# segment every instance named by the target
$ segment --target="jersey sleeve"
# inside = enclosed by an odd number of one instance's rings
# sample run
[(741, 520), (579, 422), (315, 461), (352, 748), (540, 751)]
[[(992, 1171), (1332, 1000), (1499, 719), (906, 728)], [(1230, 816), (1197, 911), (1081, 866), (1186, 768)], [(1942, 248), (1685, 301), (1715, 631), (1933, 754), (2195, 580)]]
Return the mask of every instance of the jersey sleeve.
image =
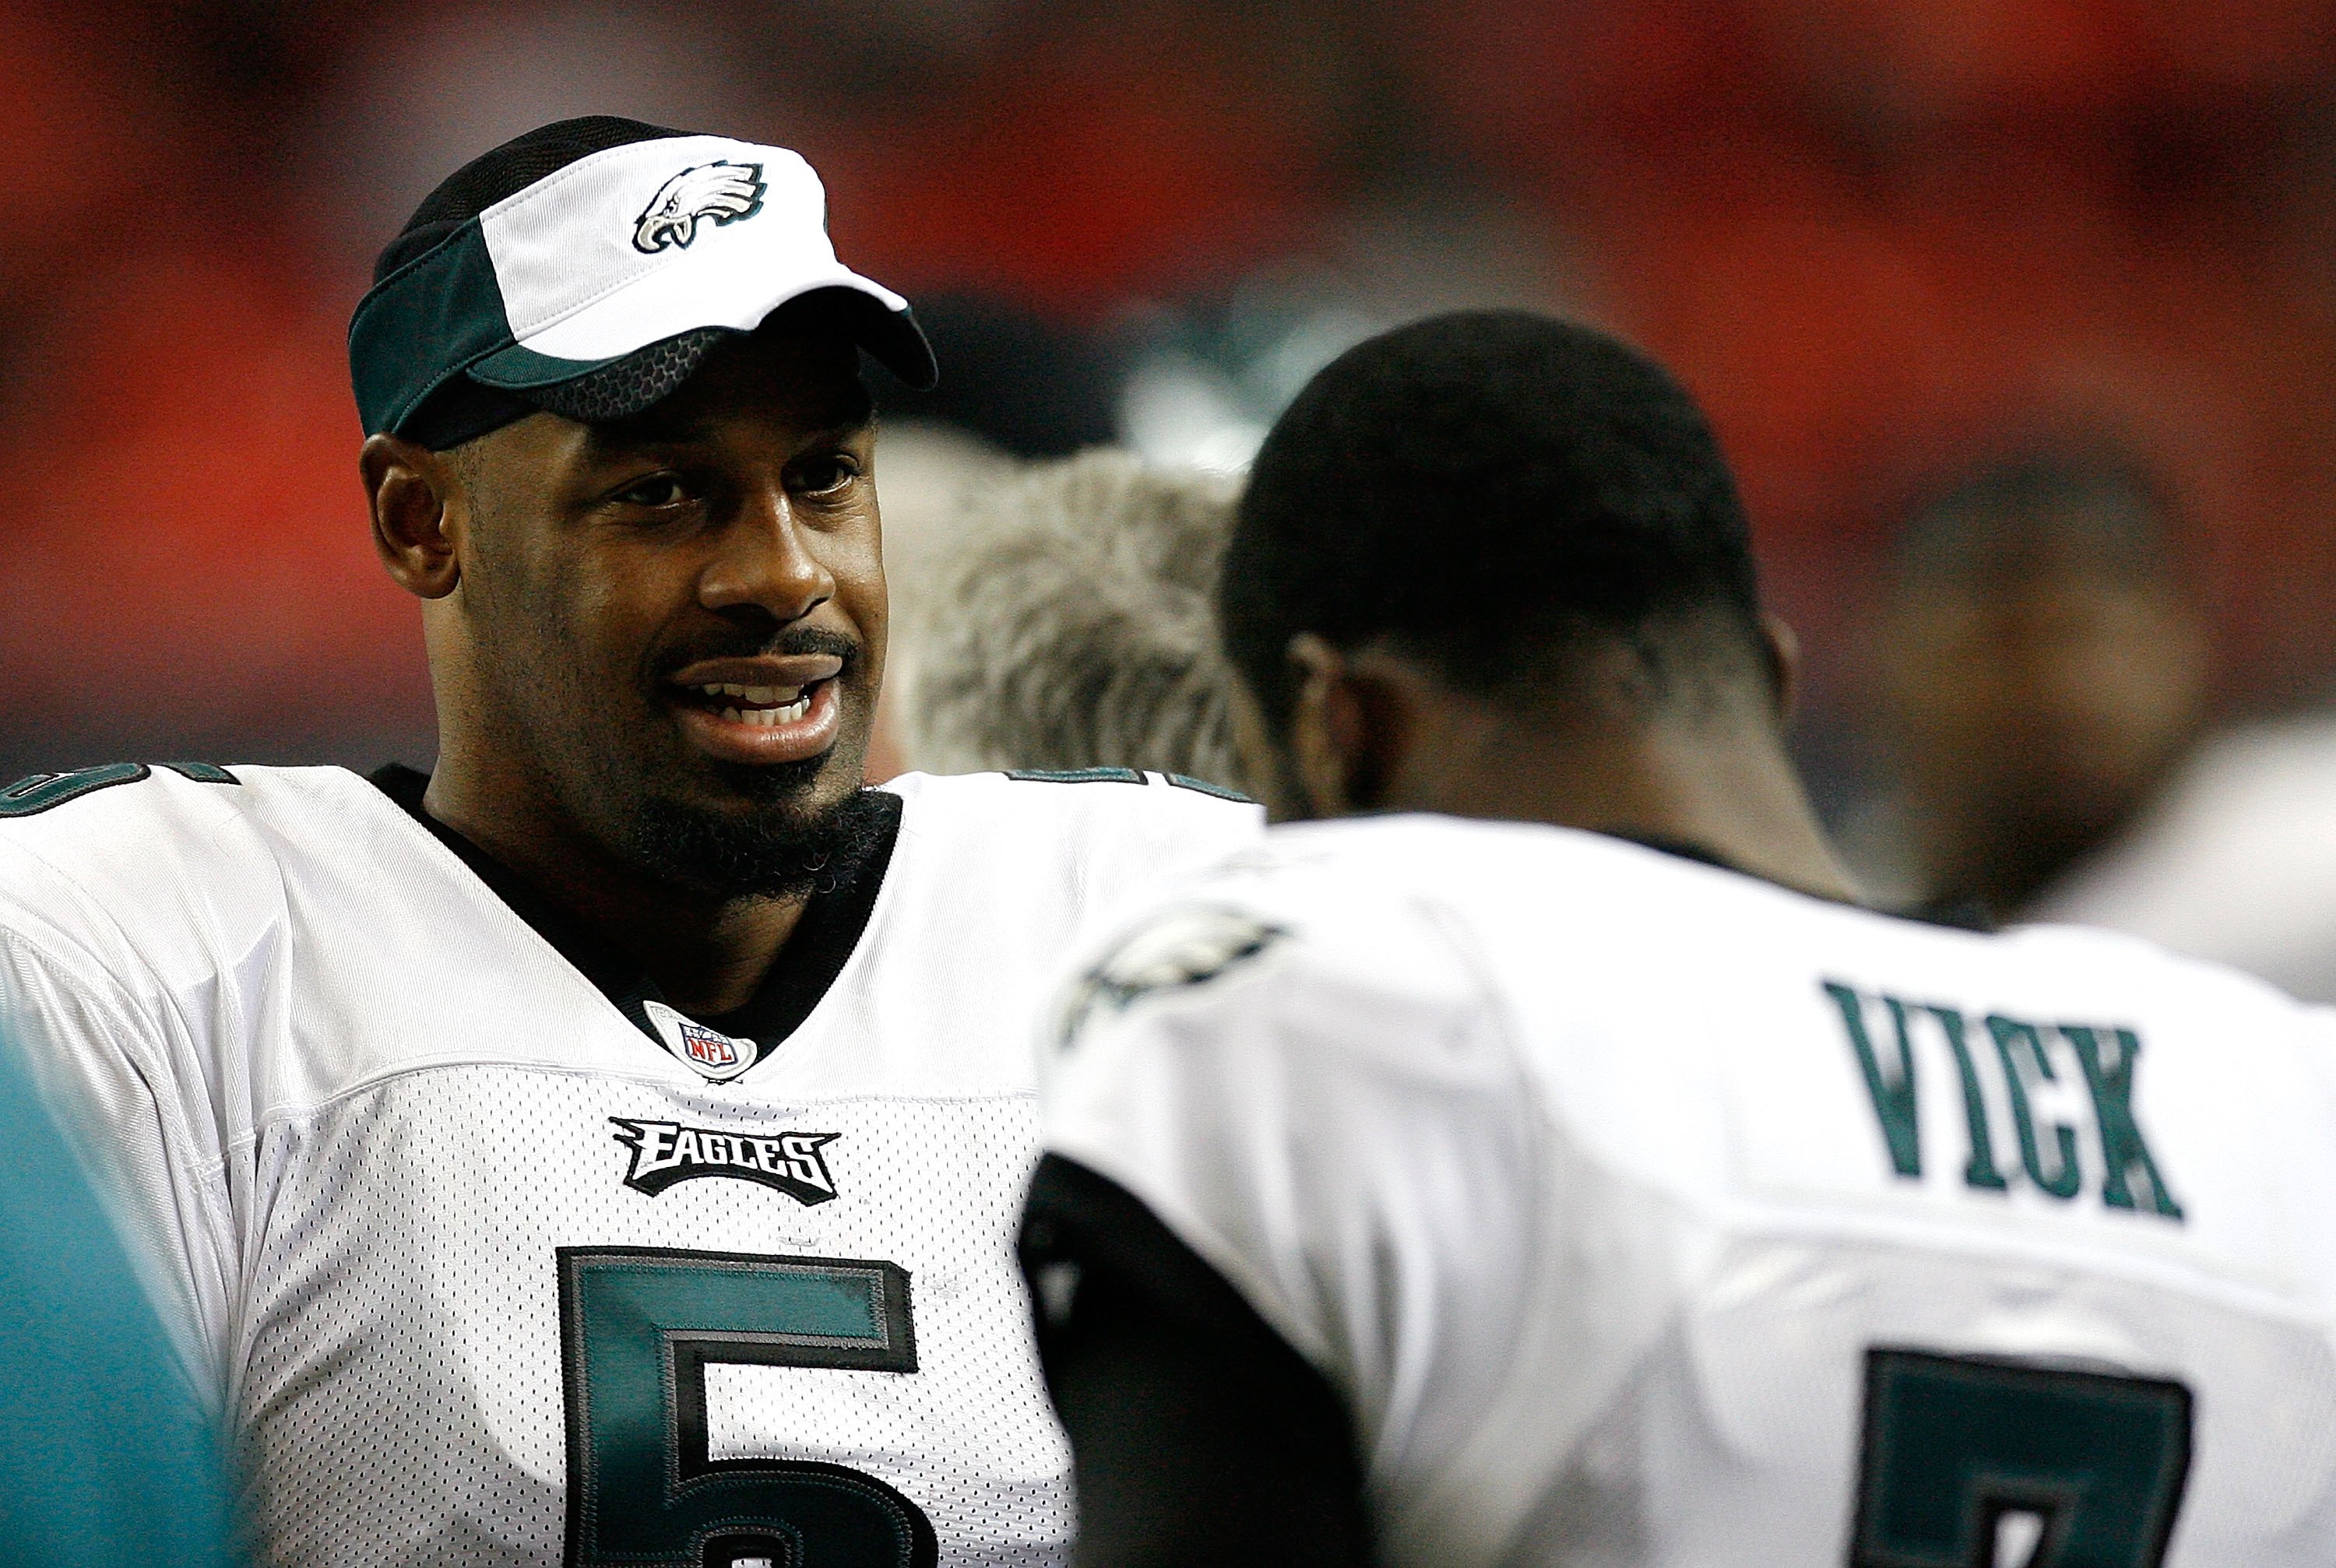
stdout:
[(1166, 774), (1144, 774), (1143, 785), (1114, 784), (1087, 790), (1075, 799), (1118, 806), (1112, 832), (1098, 835), (1086, 851), (1088, 893), (1098, 909), (1108, 911), (1124, 900), (1202, 871), (1256, 844), (1264, 829), (1262, 807), (1227, 793)]
[(226, 1344), (236, 1269), (216, 1120), (208, 1113), (197, 1045), (167, 994), (122, 951), (100, 956), (74, 937), (73, 919), (50, 920), (21, 901), (27, 881), (41, 886), (43, 875), (18, 876), (22, 862), (11, 862), (5, 884), (17, 899), (0, 901), (0, 1030), (67, 1134), (122, 1234), (124, 1246), (194, 1387), (217, 1407), (224, 1399)]
[(1200, 872), (1257, 843), (1265, 829), (1261, 806), (1227, 791), (1179, 776), (1116, 767), (952, 775), (904, 774), (881, 786), (912, 803), (902, 831), (910, 839), (930, 831), (967, 834), (997, 848), (1004, 868), (981, 887), (984, 902), (994, 901), (1000, 885), (1046, 889), (1046, 896), (1079, 913), (1083, 931), (1100, 931), (1090, 920), (1105, 920), (1179, 879)]
[(1375, 1514), (1404, 1514), (1471, 1438), (1498, 1392), (1504, 1347), (1514, 1344), (1533, 1272), (1535, 1119), (1499, 1016), (1454, 936), (1436, 913), (1355, 889), (1327, 889), (1307, 907), (1193, 899), (1144, 923), (1081, 973), (1063, 1004), (1046, 1115), (1050, 1160), (1080, 1167), (1123, 1189), (1231, 1288), (1336, 1390), (1350, 1412)]

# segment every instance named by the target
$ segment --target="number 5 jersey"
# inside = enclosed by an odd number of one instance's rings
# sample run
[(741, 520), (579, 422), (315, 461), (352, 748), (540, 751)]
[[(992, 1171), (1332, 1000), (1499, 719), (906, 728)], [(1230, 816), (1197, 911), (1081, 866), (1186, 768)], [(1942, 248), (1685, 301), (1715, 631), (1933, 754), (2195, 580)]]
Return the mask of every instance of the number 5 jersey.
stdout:
[(1190, 782), (1102, 769), (1080, 776), (909, 778), (865, 796), (875, 849), (814, 899), (754, 1001), (726, 1018), (691, 1018), (419, 810), (419, 774), (128, 765), (29, 781), (0, 794), (0, 1013), (119, 1190), (184, 1352), (235, 1431), (262, 1558), (282, 1563), (1036, 1563), (1060, 1560), (1070, 1532), (1067, 1456), (1039, 1384), (1010, 1235), (1037, 1146), (1028, 1017), (1096, 900), (1254, 838), (1258, 813)]
[[(1345, 1410), (1358, 1466), (1348, 1486), (1386, 1563), (1725, 1568), (1849, 1563), (1862, 1568), (2328, 1564), (2336, 1551), (2336, 1019), (2243, 977), (2108, 934), (2042, 928), (1990, 936), (1880, 916), (1630, 842), (1560, 829), (1415, 816), (1291, 827), (1173, 895), (1081, 966), (1053, 1024), (1046, 1143), (1025, 1241), (1052, 1361), (1075, 1370), (1119, 1365), (1109, 1347), (1181, 1344), (1110, 1321), (1218, 1323), (1220, 1296), (1295, 1368), (1288, 1408)], [(1124, 1419), (1099, 1414), (1088, 1452), (1078, 1384), (1064, 1384), (1085, 1488), (1098, 1505), (1160, 1467), (1156, 1457), (1099, 1475)]]

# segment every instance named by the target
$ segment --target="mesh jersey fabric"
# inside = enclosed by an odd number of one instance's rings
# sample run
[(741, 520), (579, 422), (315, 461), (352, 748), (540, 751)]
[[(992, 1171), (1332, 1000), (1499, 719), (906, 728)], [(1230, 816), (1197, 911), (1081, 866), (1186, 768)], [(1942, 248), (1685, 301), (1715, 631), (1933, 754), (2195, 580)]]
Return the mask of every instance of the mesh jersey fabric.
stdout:
[[(706, 1461), (782, 1460), (840, 1467), (893, 1489), (929, 1521), (946, 1564), (1057, 1562), (1069, 1534), (1066, 1459), (1038, 1383), (1010, 1246), (1014, 1213), (1036, 1147), (1028, 1018), (1052, 965), (1112, 896), (1255, 839), (1257, 813), (1168, 784), (1046, 784), (993, 776), (900, 780), (900, 833), (861, 942), (805, 1022), (739, 1079), (709, 1084), (652, 1042), (419, 824), (366, 782), (336, 769), (241, 768), (207, 783), (163, 771), (0, 823), (0, 1011), (131, 1199), (190, 1362), (234, 1423), (264, 1559), (279, 1563), (548, 1563), (571, 1560), (568, 1465), (601, 1329), (562, 1312), (563, 1271), (586, 1253), (702, 1271), (724, 1259), (782, 1260), (829, 1284), (888, 1267), (901, 1274), (914, 1371), (824, 1364), (808, 1352), (705, 1366), (700, 1407), (668, 1395), (660, 1428), (615, 1436), (670, 1449), (695, 1420)], [(784, 1189), (739, 1151), (801, 1135), (825, 1184)], [(645, 1178), (644, 1141), (670, 1164), (680, 1132), (717, 1152), (666, 1185)]]
[[(2104, 933), (2040, 928), (1989, 937), (1872, 914), (1611, 839), (1542, 827), (1400, 818), (1273, 829), (1266, 848), (1178, 891), (1082, 959), (1055, 1016), (1046, 1145), (1136, 1196), (1345, 1396), (1355, 1420), (1379, 1550), (1391, 1563), (1735, 1565), (1931, 1560), (1855, 1550), (1905, 1475), (1891, 1458), (1898, 1368), (1936, 1366), (2000, 1397), (2004, 1378), (2102, 1378), (2068, 1397), (2187, 1399), (2187, 1460), (2156, 1478), (2175, 1566), (2325, 1563), (2336, 1539), (2336, 1020), (2244, 977)], [(1965, 1422), (1916, 1475), (1984, 1474), (1994, 1437)]]

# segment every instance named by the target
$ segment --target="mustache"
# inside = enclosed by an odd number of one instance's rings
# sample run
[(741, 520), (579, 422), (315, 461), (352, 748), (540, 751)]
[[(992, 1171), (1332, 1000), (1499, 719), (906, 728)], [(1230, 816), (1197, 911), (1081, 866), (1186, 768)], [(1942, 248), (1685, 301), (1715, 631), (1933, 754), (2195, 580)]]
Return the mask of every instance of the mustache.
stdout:
[(851, 674), (865, 655), (861, 640), (824, 628), (785, 627), (768, 634), (696, 637), (659, 650), (651, 662), (651, 682), (661, 685), (677, 671), (699, 660), (770, 656), (831, 656), (842, 662), (837, 679)]

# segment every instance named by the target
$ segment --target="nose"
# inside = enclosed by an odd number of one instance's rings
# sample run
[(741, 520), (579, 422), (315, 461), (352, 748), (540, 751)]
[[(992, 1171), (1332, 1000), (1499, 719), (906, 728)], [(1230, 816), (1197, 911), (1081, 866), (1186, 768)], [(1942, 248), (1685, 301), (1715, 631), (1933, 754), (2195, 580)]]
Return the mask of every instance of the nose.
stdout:
[(704, 605), (717, 611), (751, 608), (763, 610), (784, 625), (801, 619), (833, 596), (836, 581), (806, 540), (784, 484), (774, 478), (743, 493), (699, 579), (698, 596)]

